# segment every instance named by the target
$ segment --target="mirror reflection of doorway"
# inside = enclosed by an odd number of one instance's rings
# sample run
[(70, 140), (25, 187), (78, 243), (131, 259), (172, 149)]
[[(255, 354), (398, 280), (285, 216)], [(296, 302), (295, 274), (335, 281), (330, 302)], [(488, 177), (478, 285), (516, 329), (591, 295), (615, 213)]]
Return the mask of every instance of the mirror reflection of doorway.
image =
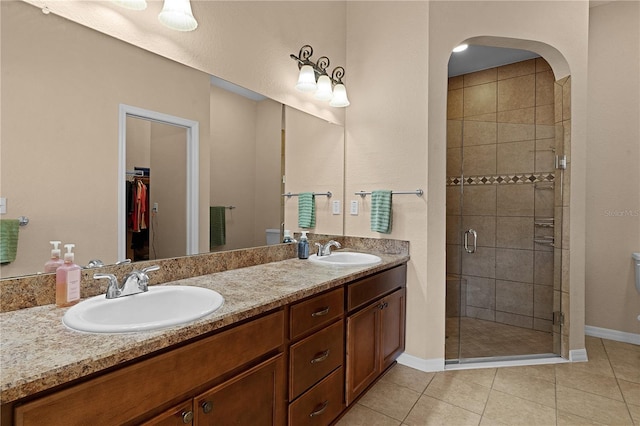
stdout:
[(183, 255), (186, 244), (186, 151), (187, 133), (186, 128), (135, 117), (127, 116), (126, 151), (126, 214), (127, 230), (126, 257), (134, 261), (138, 261), (179, 256)]

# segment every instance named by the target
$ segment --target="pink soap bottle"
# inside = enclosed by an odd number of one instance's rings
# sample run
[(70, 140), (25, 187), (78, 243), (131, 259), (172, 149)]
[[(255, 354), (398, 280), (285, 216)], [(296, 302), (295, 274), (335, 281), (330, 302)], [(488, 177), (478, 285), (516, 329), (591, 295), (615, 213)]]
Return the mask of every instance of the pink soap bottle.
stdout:
[(57, 268), (61, 266), (64, 262), (61, 258), (61, 250), (57, 247), (62, 243), (59, 241), (49, 241), (53, 245), (53, 249), (51, 251), (51, 258), (45, 263), (44, 268), (44, 273), (49, 273), (56, 272)]
[(67, 251), (64, 255), (64, 264), (57, 269), (56, 274), (56, 305), (60, 307), (70, 306), (78, 302), (80, 298), (81, 267), (74, 263), (74, 256), (72, 249), (76, 246), (73, 244), (65, 244), (64, 246)]

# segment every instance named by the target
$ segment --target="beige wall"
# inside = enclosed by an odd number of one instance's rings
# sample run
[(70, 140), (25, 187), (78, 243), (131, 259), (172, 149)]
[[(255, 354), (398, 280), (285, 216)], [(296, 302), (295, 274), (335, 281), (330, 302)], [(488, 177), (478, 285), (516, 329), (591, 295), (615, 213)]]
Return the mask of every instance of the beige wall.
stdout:
[(226, 210), (226, 244), (215, 249), (224, 250), (250, 247), (258, 245), (266, 245), (266, 228), (279, 229), (281, 221), (280, 194), (280, 176), (281, 104), (269, 99), (261, 101), (255, 101), (227, 91), (215, 86), (211, 86), (211, 173), (210, 206), (234, 206), (235, 208)]
[(586, 325), (640, 334), (640, 323), (636, 318), (640, 313), (640, 296), (635, 288), (631, 252), (640, 252), (640, 31), (640, 2), (617, 1), (590, 9), (589, 60), (589, 105), (588, 112), (586, 234), (587, 239), (586, 264)]
[[(344, 127), (332, 124), (305, 113), (289, 107), (285, 107), (285, 169), (286, 191), (291, 193), (310, 192), (325, 193), (330, 191), (333, 197), (321, 196), (315, 196), (316, 226), (308, 231), (323, 234), (334, 234), (341, 235), (343, 231), (343, 214), (333, 215), (331, 206), (335, 199), (342, 203), (344, 176), (343, 172), (344, 156)], [(302, 230), (298, 225), (298, 197), (293, 196), (284, 198), (285, 229), (297, 232)]]
[[(17, 261), (1, 269), (3, 277), (39, 271), (50, 256), (49, 240), (57, 239), (76, 244), (76, 262), (83, 265), (94, 257), (110, 263), (117, 260), (118, 105), (122, 103), (200, 121), (200, 141), (209, 141), (209, 79), (208, 75), (115, 40), (55, 16), (42, 14), (40, 10), (21, 2), (2, 2), (2, 124), (1, 193), (8, 201), (7, 218), (24, 215), (30, 218), (29, 225), (21, 229)], [(209, 147), (207, 143), (200, 143), (201, 173), (208, 178)], [(208, 204), (208, 179), (200, 182), (201, 195), (206, 197), (204, 205)]]

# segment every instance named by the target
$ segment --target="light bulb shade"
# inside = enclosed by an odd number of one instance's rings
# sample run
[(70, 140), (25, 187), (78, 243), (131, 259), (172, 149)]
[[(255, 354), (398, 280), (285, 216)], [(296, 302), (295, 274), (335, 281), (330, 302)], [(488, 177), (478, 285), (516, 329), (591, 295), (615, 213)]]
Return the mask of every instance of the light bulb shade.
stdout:
[(316, 90), (317, 86), (315, 78), (315, 71), (311, 65), (303, 65), (300, 70), (298, 81), (296, 85), (296, 89), (303, 92), (312, 92)]
[(336, 85), (333, 89), (333, 96), (330, 102), (330, 106), (335, 107), (346, 107), (350, 105), (347, 95), (346, 89), (344, 85), (340, 83)]
[(112, 0), (113, 2), (114, 3), (122, 7), (133, 10), (144, 10), (148, 7), (147, 6), (146, 0)]
[(317, 86), (317, 90), (314, 95), (314, 98), (323, 101), (329, 101), (333, 98), (332, 85), (331, 80), (328, 75), (324, 74), (326, 75), (321, 75), (318, 79)]
[(164, 0), (164, 5), (162, 10), (158, 16), (158, 18), (161, 23), (169, 28), (179, 31), (191, 31), (197, 28), (198, 24), (192, 13), (190, 1), (188, 0)]

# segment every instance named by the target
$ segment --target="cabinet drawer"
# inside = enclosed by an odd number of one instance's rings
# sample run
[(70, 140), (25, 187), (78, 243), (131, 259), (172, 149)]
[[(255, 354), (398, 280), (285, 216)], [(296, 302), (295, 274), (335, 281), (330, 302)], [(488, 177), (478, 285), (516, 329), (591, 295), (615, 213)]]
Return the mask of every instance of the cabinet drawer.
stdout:
[[(73, 424), (112, 425), (125, 423), (141, 416), (192, 390), (283, 345), (285, 332), (283, 311), (279, 311), (190, 344), (114, 371), (63, 390), (16, 407), (14, 416), (16, 425), (41, 425), (45, 418), (47, 425), (69, 425)], [(114, 397), (118, 401), (114, 409)]]
[(334, 369), (342, 364), (344, 352), (344, 338), (343, 322), (342, 320), (291, 346), (290, 353), (290, 390), (289, 395), (291, 401)]
[(341, 316), (344, 310), (344, 292), (342, 286), (341, 288), (316, 296), (311, 299), (292, 305), (290, 309), (290, 338), (294, 340), (304, 334), (312, 330), (317, 329), (326, 324)]
[(348, 286), (348, 310), (351, 311), (367, 304), (371, 301), (384, 295), (389, 293), (397, 288), (404, 287), (406, 283), (406, 264), (394, 268), (364, 279)]
[(303, 395), (289, 406), (289, 426), (295, 426), (299, 425), (308, 426), (319, 425), (324, 426), (330, 424), (340, 413), (344, 409), (343, 400), (343, 368), (340, 367), (327, 377)]

